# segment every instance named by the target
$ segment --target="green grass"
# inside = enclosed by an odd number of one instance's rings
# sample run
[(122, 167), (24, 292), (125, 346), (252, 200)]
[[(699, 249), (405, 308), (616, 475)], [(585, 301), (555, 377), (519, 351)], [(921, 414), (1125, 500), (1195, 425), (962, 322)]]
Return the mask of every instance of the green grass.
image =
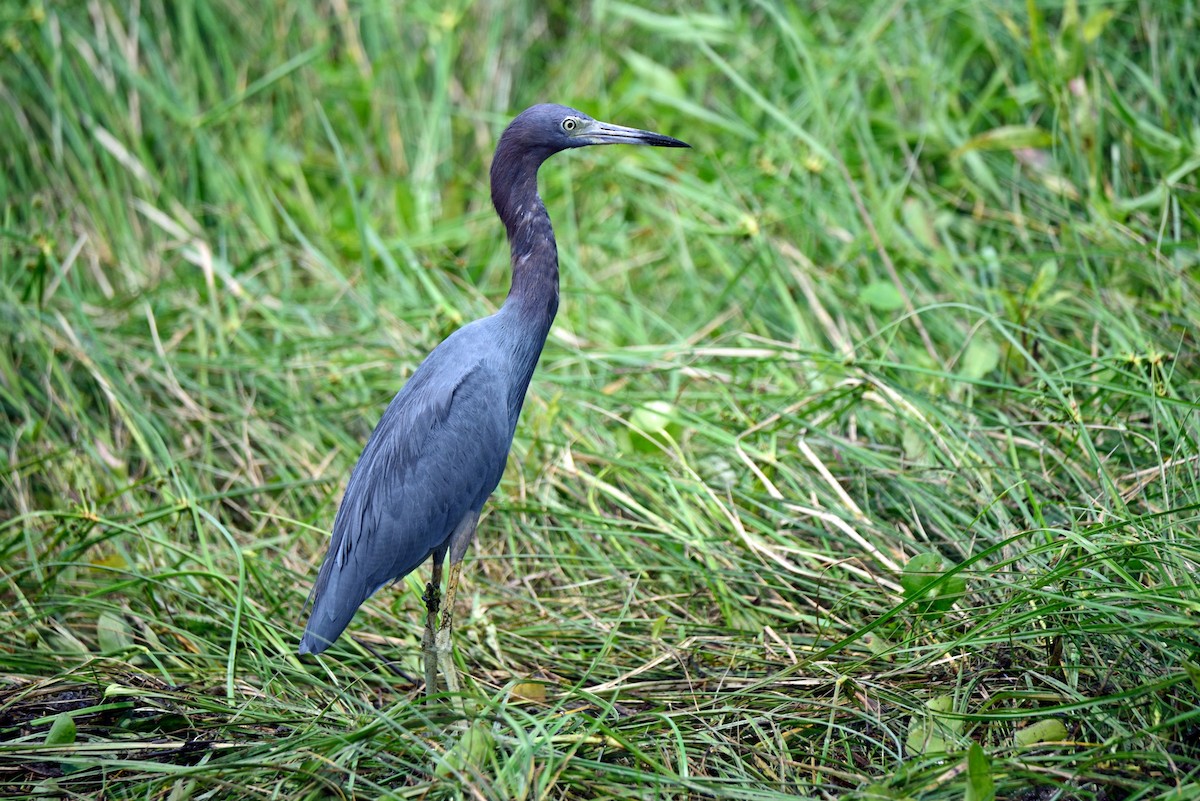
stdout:
[[(0, 7), (0, 447), (0, 795), (128, 798), (813, 798), (1124, 799), (1200, 797), (1200, 348), (1200, 33), (1195, 3), (846, 2), (677, 5), (437, 3), (31, 2)], [(608, 148), (555, 157), (541, 182), (559, 237), (564, 301), (519, 425), (508, 472), (487, 511), (463, 578), (455, 638), (475, 720), (420, 704), (421, 573), (370, 599), (340, 642), (319, 660), (295, 656), (307, 597), (347, 473), (385, 404), (427, 351), (463, 321), (494, 311), (508, 289), (507, 249), (487, 199), (486, 166), (498, 132), (515, 111), (545, 99), (689, 140), (693, 152)], [(903, 567), (918, 554), (937, 554), (940, 604)]]

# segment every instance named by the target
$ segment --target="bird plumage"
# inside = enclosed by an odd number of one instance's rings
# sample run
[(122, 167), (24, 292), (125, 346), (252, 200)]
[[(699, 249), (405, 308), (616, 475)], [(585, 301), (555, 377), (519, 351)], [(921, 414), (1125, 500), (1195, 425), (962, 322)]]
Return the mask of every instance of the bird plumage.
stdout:
[(359, 607), (375, 590), (410, 573), (442, 547), (466, 514), (477, 514), (500, 481), (524, 397), (540, 350), (533, 354), (514, 329), (512, 312), (504, 310), (459, 329), (429, 355), (389, 405), (354, 468), (335, 521), (332, 538), (313, 591), (313, 608), (300, 647), (300, 653), (320, 653), (340, 635)]
[(594, 144), (622, 143), (685, 147), (684, 143), (658, 134), (601, 123), (569, 107), (546, 104), (529, 108), (513, 120), (502, 135), (491, 168), (492, 200), (509, 238), (513, 271), (512, 287), (502, 308), (494, 314), (461, 327), (433, 350), (390, 403), (353, 470), (335, 520), (331, 540), (311, 595), (312, 609), (298, 651), (319, 654), (337, 639), (362, 603), (379, 588), (408, 574), (431, 556), (439, 566), (449, 550), (452, 564), (461, 560), (483, 505), (501, 479), (525, 395), (558, 306), (558, 266), (556, 245), (550, 219), (537, 192), (537, 171), (544, 160), (560, 150)]

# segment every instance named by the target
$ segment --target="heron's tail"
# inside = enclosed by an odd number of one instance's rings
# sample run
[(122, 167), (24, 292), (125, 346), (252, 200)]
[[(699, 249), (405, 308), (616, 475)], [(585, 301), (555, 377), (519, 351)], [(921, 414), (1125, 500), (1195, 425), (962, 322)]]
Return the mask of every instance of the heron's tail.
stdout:
[(320, 621), (318, 617), (318, 608), (314, 607), (300, 642), (298, 650), (298, 654), (319, 654), (326, 650), (340, 635), (349, 623), (355, 610), (351, 610), (349, 615), (343, 616), (339, 619), (324, 615)]
[(349, 624), (360, 606), (379, 586), (366, 587), (371, 591), (364, 592), (363, 582), (349, 582), (350, 588), (343, 589), (344, 571), (338, 570), (334, 559), (328, 554), (320, 571), (311, 596), (312, 601), (311, 612), (298, 648), (299, 654), (319, 654), (333, 644)]

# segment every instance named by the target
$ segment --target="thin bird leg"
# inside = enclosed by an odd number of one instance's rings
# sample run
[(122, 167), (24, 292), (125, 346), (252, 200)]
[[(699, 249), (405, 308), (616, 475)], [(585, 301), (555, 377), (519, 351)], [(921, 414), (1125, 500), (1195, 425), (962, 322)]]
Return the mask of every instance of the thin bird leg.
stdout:
[(437, 693), (438, 684), (437, 680), (438, 658), (435, 633), (440, 602), (443, 554), (437, 553), (433, 557), (431, 579), (427, 585), (424, 597), (427, 612), (423, 643), (424, 664), (426, 685), (425, 690), (428, 699)]
[(449, 576), (441, 611), (441, 620), (436, 634), (435, 645), (438, 661), (446, 680), (448, 690), (462, 714), (466, 717), (465, 703), (460, 693), (457, 669), (453, 659), (452, 643), (451, 636), (453, 625), (454, 601), (466, 550), (473, 538), (478, 520), (478, 511), (471, 511), (464, 516), (452, 534), (446, 546), (446, 555), (450, 562)]
[(453, 626), (454, 601), (462, 566), (462, 561), (451, 564), (440, 624), (436, 636), (437, 657), (446, 680), (449, 692), (457, 696), (460, 690), (456, 666), (453, 659), (451, 634)]

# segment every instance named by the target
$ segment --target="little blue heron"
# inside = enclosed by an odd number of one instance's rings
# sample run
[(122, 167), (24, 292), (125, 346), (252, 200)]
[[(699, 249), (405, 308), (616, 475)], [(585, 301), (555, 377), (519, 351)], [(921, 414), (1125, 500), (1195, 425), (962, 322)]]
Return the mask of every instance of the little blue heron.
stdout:
[[(312, 592), (312, 611), (299, 646), (299, 653), (321, 653), (343, 632), (361, 604), (379, 588), (400, 579), (432, 557), (432, 575), (424, 597), (427, 612), (424, 644), (426, 693), (434, 694), (439, 662), (451, 691), (457, 691), (456, 673), (449, 655), (452, 609), (463, 557), (472, 540), (483, 504), (501, 480), (525, 394), (557, 310), (559, 297), (557, 249), (549, 216), (537, 191), (537, 170), (548, 157), (564, 149), (613, 143), (688, 148), (686, 143), (661, 134), (601, 122), (567, 106), (544, 104), (530, 107), (515, 118), (501, 136), (491, 168), (491, 197), (497, 213), (506, 226), (511, 252), (512, 285), (500, 311), (456, 330), (430, 353), (388, 406), (352, 472), (335, 520), (331, 540)], [(440, 625), (437, 620), (443, 563), (448, 554), (451, 566)]]

